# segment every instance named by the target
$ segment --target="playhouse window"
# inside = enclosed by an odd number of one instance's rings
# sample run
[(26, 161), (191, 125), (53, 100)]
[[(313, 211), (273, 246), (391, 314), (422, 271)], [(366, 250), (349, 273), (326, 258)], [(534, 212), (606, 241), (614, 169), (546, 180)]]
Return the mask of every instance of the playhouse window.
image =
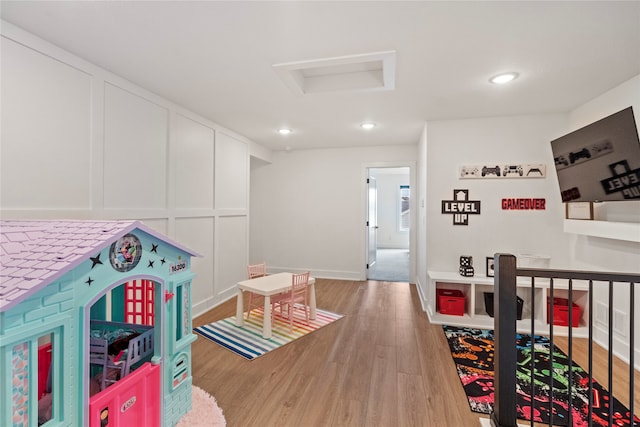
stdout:
[(175, 286), (175, 313), (173, 318), (174, 324), (175, 345), (174, 349), (178, 349), (190, 341), (183, 339), (189, 338), (191, 334), (190, 297), (190, 282), (185, 282)]
[(30, 347), (29, 342), (23, 342), (13, 346), (11, 354), (13, 372), (12, 373), (12, 402), (14, 403), (13, 410), (13, 424), (29, 426), (29, 387), (30, 383), (29, 370), (29, 351)]
[[(44, 425), (54, 418), (57, 401), (57, 396), (54, 402), (54, 393), (55, 365), (54, 354), (57, 349), (55, 345), (54, 333), (48, 333), (13, 345), (11, 350), (12, 382), (11, 388), (13, 407), (13, 418), (14, 425), (34, 425), (32, 420), (36, 415), (30, 412), (30, 400), (36, 397), (38, 402), (37, 409), (37, 425)], [(31, 373), (36, 373), (35, 378)]]
[(189, 312), (189, 289), (190, 283), (179, 284), (176, 288), (176, 332), (175, 330), (176, 341), (178, 341), (186, 336), (190, 335), (191, 328)]
[(153, 326), (155, 313), (154, 282), (150, 280), (142, 279), (140, 280), (133, 280), (125, 284), (125, 322), (136, 324)]

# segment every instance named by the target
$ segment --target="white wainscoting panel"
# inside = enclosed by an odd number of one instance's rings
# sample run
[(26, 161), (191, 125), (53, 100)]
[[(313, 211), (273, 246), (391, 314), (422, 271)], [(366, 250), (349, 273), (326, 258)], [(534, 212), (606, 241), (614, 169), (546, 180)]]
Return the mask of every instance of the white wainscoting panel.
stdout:
[(104, 209), (141, 208), (150, 209), (167, 207), (167, 181), (168, 109), (113, 85), (106, 83), (105, 89), (104, 182)]
[(175, 205), (181, 208), (214, 209), (214, 130), (187, 117), (177, 114), (175, 124), (174, 154), (175, 158)]
[(90, 75), (2, 36), (0, 49), (2, 68), (1, 88), (2, 98), (2, 153), (0, 167), (0, 206), (19, 209), (89, 209), (91, 202), (91, 158), (90, 129), (91, 79)]

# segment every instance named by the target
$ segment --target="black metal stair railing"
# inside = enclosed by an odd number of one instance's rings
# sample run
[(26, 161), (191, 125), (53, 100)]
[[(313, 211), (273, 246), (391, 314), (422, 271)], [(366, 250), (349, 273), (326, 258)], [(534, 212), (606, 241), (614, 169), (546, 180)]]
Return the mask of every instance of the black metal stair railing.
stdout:
[[(548, 334), (551, 348), (554, 344), (554, 281), (561, 280), (568, 294), (568, 324), (573, 326), (573, 299), (574, 281), (588, 282), (588, 365), (587, 369), (589, 388), (588, 419), (592, 421), (593, 407), (593, 286), (608, 286), (608, 381), (607, 388), (610, 396), (614, 396), (614, 386), (612, 378), (613, 362), (613, 303), (614, 287), (628, 286), (629, 310), (629, 408), (628, 425), (633, 426), (634, 402), (634, 360), (635, 312), (634, 307), (635, 285), (640, 283), (640, 274), (517, 268), (515, 256), (508, 254), (495, 254), (494, 261), (494, 388), (494, 411), (490, 417), (492, 427), (516, 427), (516, 372), (517, 366), (516, 331), (517, 321), (516, 286), (518, 277), (531, 278), (531, 329), (531, 351), (535, 352), (533, 336)], [(549, 328), (542, 331), (535, 331), (535, 296), (537, 279), (542, 279), (544, 286), (549, 286)], [(573, 350), (573, 329), (570, 325), (567, 330), (569, 372), (572, 372)], [(608, 426), (618, 425), (614, 422), (613, 404), (609, 404)], [(568, 403), (568, 425), (573, 427), (572, 412), (572, 400), (570, 396)], [(569, 391), (573, 390), (572, 376), (567, 377), (567, 387)], [(549, 427), (554, 425), (553, 411), (550, 411)], [(549, 402), (553, 402), (553, 386), (550, 386)], [(553, 366), (553, 352), (550, 352), (550, 371)], [(535, 357), (531, 357), (531, 373), (533, 373)], [(535, 392), (533, 379), (531, 385), (531, 396)], [(529, 424), (534, 425), (533, 418)]]

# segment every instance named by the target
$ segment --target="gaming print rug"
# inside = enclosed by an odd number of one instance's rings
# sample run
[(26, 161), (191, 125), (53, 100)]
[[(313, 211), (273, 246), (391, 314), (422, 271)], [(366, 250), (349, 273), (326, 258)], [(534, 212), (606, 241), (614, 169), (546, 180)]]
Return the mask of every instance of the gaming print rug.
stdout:
[[(516, 343), (518, 359), (516, 377), (516, 400), (518, 419), (531, 420), (532, 414), (535, 421), (548, 424), (551, 418), (550, 411), (553, 411), (553, 425), (568, 426), (570, 421), (568, 413), (568, 382), (569, 358), (561, 350), (553, 345), (553, 393), (550, 391), (549, 380), (550, 343), (547, 337), (535, 335), (534, 356), (531, 350), (531, 335), (516, 334)], [(493, 413), (494, 393), (494, 371), (493, 360), (494, 354), (493, 331), (444, 325), (443, 328), (461, 381), (472, 411), (487, 414)], [(572, 366), (572, 427), (589, 427), (588, 417), (589, 401), (588, 374), (574, 362)], [(609, 408), (610, 399), (607, 391), (593, 379), (593, 426), (608, 426)], [(613, 402), (613, 426), (630, 426), (629, 410), (614, 397)], [(531, 357), (535, 358), (533, 378), (534, 378), (533, 414), (531, 408)], [(634, 426), (640, 426), (640, 418), (634, 417)], [(552, 394), (554, 403), (550, 409), (549, 401)]]

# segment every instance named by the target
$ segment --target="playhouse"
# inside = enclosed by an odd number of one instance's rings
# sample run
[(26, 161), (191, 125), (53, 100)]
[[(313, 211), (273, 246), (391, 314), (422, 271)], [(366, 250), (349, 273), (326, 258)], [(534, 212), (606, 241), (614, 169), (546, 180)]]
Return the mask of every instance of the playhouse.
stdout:
[(0, 396), (0, 426), (87, 426), (91, 427), (142, 426), (174, 426), (191, 407), (191, 344), (195, 339), (191, 323), (191, 257), (198, 255), (137, 221), (98, 221), (50, 220), (44, 221), (0, 221)]

